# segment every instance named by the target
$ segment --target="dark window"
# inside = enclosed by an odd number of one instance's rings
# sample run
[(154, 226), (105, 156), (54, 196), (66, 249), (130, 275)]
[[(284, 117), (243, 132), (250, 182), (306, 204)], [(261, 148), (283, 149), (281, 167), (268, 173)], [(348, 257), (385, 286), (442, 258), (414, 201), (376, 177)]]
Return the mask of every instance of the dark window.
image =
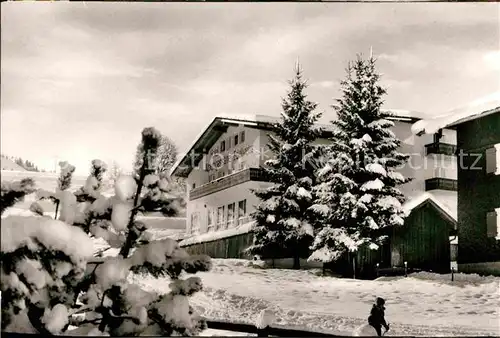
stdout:
[(217, 227), (220, 228), (224, 221), (224, 206), (217, 208)]
[(208, 209), (208, 214), (207, 216), (208, 220), (208, 224), (209, 226), (213, 224), (213, 213), (212, 209)]
[(228, 205), (228, 211), (227, 220), (228, 226), (232, 226), (234, 223), (234, 219), (235, 215), (234, 210), (235, 212), (235, 203), (232, 203)]
[(192, 185), (192, 189), (194, 189), (196, 187), (196, 183), (193, 183)]
[(238, 135), (237, 133), (234, 137), (234, 144), (235, 146), (238, 145)]
[(246, 142), (245, 141), (245, 131), (242, 131), (240, 134), (240, 143)]
[(243, 201), (239, 201), (238, 206), (238, 217), (240, 218), (246, 216), (246, 200), (241, 200)]

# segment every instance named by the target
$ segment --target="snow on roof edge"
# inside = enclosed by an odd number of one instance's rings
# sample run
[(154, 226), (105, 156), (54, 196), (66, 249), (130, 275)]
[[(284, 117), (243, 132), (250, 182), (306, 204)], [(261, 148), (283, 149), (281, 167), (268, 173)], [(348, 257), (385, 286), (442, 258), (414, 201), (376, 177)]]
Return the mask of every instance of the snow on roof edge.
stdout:
[(193, 140), (187, 148), (187, 152), (182, 155), (184, 156), (179, 157), (170, 170), (169, 174), (171, 177), (185, 158), (188, 153), (192, 150), (198, 141), (214, 122), (219, 119), (219, 120), (224, 119), (237, 121), (244, 122), (268, 122), (259, 120), (259, 117), (264, 117), (267, 115), (258, 115), (242, 114), (238, 115), (232, 114), (219, 114), (213, 117), (210, 121)]
[(251, 221), (237, 227), (213, 232), (209, 232), (193, 236), (185, 239), (180, 242), (180, 246), (185, 246), (203, 243), (205, 242), (209, 242), (225, 238), (243, 234), (250, 232), (254, 228), (255, 221)]
[(419, 206), (426, 201), (430, 200), (436, 204), (440, 208), (449, 216), (456, 222), (457, 218), (456, 211), (455, 213), (447, 206), (435, 196), (429, 192), (425, 192), (421, 194), (406, 201), (403, 205), (403, 209), (407, 216), (410, 214), (412, 210)]
[(451, 127), (464, 122), (489, 114), (500, 112), (500, 91), (499, 91), (473, 101), (467, 105), (457, 108), (440, 115), (419, 121), (412, 125), (411, 130), (414, 135), (431, 134), (435, 133), (440, 129), (447, 127)]
[[(252, 115), (246, 114), (235, 115), (233, 114), (220, 114), (214, 117), (213, 117), (209, 124), (195, 137), (188, 148), (187, 152), (182, 155), (174, 164), (170, 170), (168, 175), (172, 176), (179, 166), (184, 160), (186, 156), (190, 153), (198, 141), (216, 120), (231, 120), (237, 122), (241, 122), (242, 124), (249, 123), (276, 123), (280, 121), (280, 116), (276, 116), (257, 114)], [(321, 128), (329, 129), (334, 130), (330, 124), (322, 124), (318, 123), (314, 125)]]
[(210, 121), (205, 128), (202, 129), (200, 133), (196, 136), (187, 149), (188, 149), (186, 153), (179, 157), (172, 167), (169, 172), (169, 176), (172, 176), (173, 174), (177, 169), (180, 164), (184, 160), (186, 156), (191, 150), (195, 145), (196, 143), (209, 128), (212, 124), (217, 118), (218, 117), (213, 117)]
[(382, 112), (391, 114), (393, 117), (400, 118), (423, 119), (429, 117), (428, 115), (422, 112), (409, 110), (399, 109), (381, 109)]

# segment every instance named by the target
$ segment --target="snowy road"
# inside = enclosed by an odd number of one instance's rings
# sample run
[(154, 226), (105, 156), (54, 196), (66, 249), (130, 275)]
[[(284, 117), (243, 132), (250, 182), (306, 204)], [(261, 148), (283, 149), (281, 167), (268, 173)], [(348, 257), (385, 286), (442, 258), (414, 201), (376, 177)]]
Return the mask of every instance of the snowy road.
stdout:
[[(355, 328), (365, 322), (375, 296), (385, 297), (387, 304), (386, 318), (391, 324), (391, 330), (386, 335), (446, 336), (455, 335), (500, 335), (498, 303), (500, 304), (499, 286), (500, 278), (484, 278), (467, 276), (467, 281), (448, 281), (449, 276), (441, 277), (446, 280), (428, 280), (437, 276), (430, 274), (405, 278), (395, 278), (373, 281), (364, 281), (317, 276), (311, 271), (275, 270), (256, 269), (243, 266), (242, 261), (234, 260), (216, 260), (211, 272), (199, 274), (205, 286), (204, 292), (194, 295), (192, 302), (205, 317), (235, 321), (253, 322), (262, 309), (269, 308), (274, 310), (277, 316), (276, 324), (308, 327), (313, 330), (327, 330), (337, 334), (350, 335)], [(135, 276), (133, 280), (149, 289), (168, 292), (168, 282), (164, 280), (156, 280)], [(463, 275), (456, 275), (458, 279)]]

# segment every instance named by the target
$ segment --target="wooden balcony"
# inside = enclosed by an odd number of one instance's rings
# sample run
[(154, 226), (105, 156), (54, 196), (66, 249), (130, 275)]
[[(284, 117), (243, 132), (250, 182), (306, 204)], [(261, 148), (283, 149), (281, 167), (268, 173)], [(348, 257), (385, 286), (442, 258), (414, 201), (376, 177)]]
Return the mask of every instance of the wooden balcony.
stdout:
[(436, 190), (442, 190), (457, 191), (458, 189), (457, 180), (453, 179), (436, 177), (434, 178), (426, 179), (425, 182), (425, 191)]
[(439, 142), (435, 142), (430, 144), (425, 145), (426, 151), (426, 155), (433, 154), (440, 154), (452, 156), (455, 156), (457, 151), (457, 146), (452, 144), (445, 143)]
[(189, 200), (194, 200), (213, 193), (224, 190), (229, 188), (243, 183), (249, 181), (260, 181), (264, 182), (268, 181), (265, 176), (263, 170), (259, 168), (248, 168), (243, 170), (242, 170), (220, 178), (211, 182), (202, 185), (196, 188), (192, 189), (189, 193)]

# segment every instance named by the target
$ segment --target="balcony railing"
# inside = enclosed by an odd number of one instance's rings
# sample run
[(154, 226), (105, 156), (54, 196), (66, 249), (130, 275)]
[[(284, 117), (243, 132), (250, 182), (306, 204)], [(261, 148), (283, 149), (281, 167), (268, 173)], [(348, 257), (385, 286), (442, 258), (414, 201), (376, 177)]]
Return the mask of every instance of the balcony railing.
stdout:
[(430, 144), (425, 145), (427, 155), (432, 154), (442, 154), (451, 156), (455, 156), (457, 151), (457, 146), (452, 144), (445, 143), (439, 142), (435, 142)]
[(258, 168), (248, 168), (243, 170), (236, 172), (200, 186), (191, 190), (189, 193), (189, 200), (194, 200), (213, 193), (230, 188), (231, 187), (249, 181), (267, 181), (267, 180), (262, 169)]
[(458, 189), (457, 181), (458, 180), (454, 179), (436, 177), (434, 178), (426, 179), (425, 182), (425, 189), (426, 191), (433, 190), (442, 190), (457, 191)]

